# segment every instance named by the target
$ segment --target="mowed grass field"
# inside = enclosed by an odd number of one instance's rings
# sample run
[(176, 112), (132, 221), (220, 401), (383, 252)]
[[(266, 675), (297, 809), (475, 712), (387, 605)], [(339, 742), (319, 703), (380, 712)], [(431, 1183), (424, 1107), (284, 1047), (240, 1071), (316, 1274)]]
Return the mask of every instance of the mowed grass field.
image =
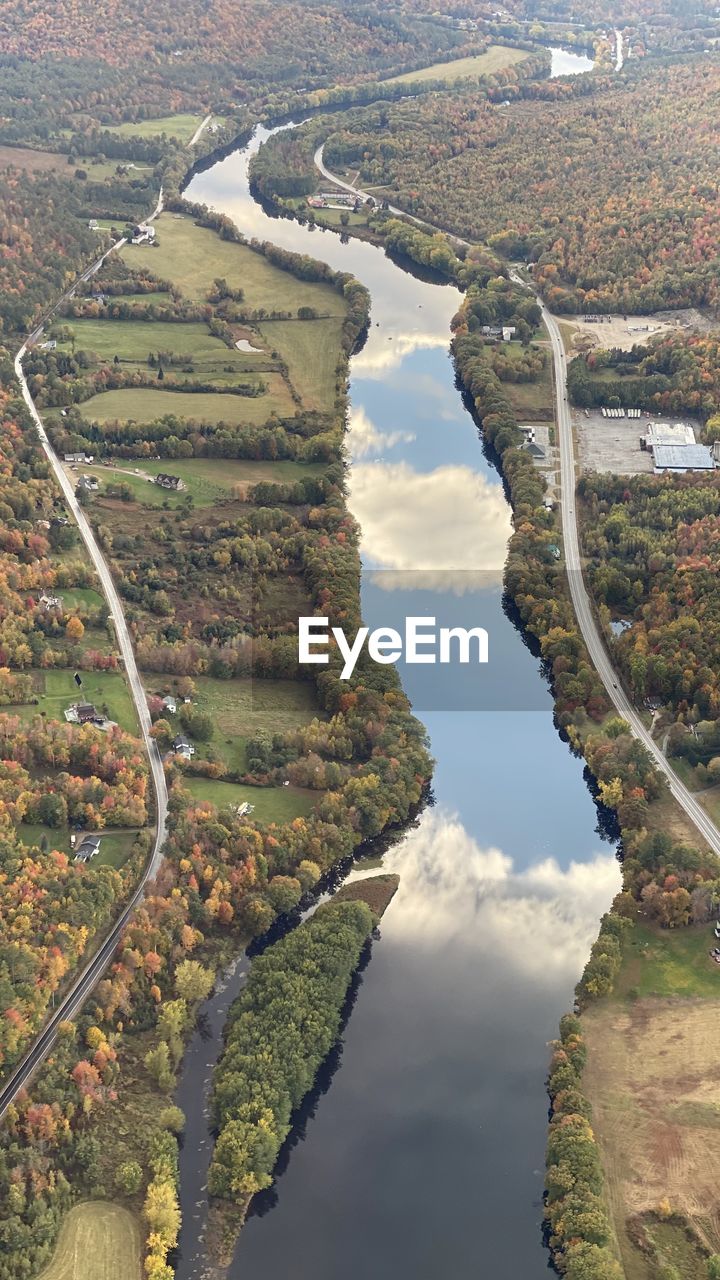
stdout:
[(416, 71), (409, 72), (389, 78), (383, 83), (403, 83), (433, 80), (442, 80), (449, 83), (465, 77), (490, 75), (499, 69), (515, 64), (529, 57), (528, 51), (497, 45), (490, 45), (484, 53), (455, 60), (436, 63)]
[[(711, 1251), (720, 1251), (720, 1209), (717, 1192), (720, 1176), (720, 1075), (714, 1030), (720, 1011), (720, 967), (707, 954), (715, 943), (710, 926), (661, 931), (638, 925), (625, 943), (623, 968), (614, 996), (591, 1006), (581, 1017), (588, 1048), (588, 1061), (582, 1082), (593, 1107), (593, 1127), (599, 1140), (606, 1178), (606, 1192), (627, 1280), (656, 1280), (661, 1272), (630, 1243), (625, 1222), (632, 1215), (656, 1212), (659, 1202), (667, 1197), (673, 1210), (686, 1216)], [(696, 1280), (699, 1255), (680, 1230), (655, 1225), (649, 1231), (663, 1260), (678, 1267), (683, 1280)]]
[(279, 321), (265, 322), (261, 327), (261, 333), (271, 350), (277, 349), (282, 353), (287, 363), (290, 380), (307, 408), (325, 412), (332, 411), (335, 398), (335, 373), (338, 359), (340, 339), (340, 321), (335, 318), (313, 321)]
[[(67, 322), (75, 334), (75, 349), (95, 352), (103, 361), (112, 361), (116, 355), (122, 360), (146, 362), (150, 353), (167, 352), (188, 357), (188, 361), (198, 366), (208, 363), (231, 366), (240, 374), (249, 362), (248, 355), (228, 346), (210, 333), (206, 325), (201, 322), (170, 322), (134, 320), (86, 319), (73, 317)], [(71, 342), (58, 344), (60, 350), (70, 350)], [(169, 377), (175, 370), (169, 366), (165, 371)], [(164, 294), (165, 301), (172, 304), (172, 299)]]
[[(83, 473), (95, 475), (101, 481), (100, 498), (108, 483), (127, 483), (132, 490), (136, 501), (148, 506), (162, 506), (167, 502), (172, 506), (179, 506), (189, 494), (196, 506), (207, 507), (228, 499), (244, 499), (252, 486), (261, 482), (269, 482), (278, 484), (293, 483), (307, 476), (321, 475), (324, 469), (322, 464), (306, 464), (289, 461), (264, 462), (238, 460), (202, 459), (185, 460), (165, 459), (161, 461), (141, 461), (136, 470), (130, 460), (115, 467), (103, 466), (92, 466), (85, 468)], [(161, 472), (179, 476), (186, 487), (180, 491), (167, 490), (151, 483), (148, 478)]]
[(169, 137), (173, 137), (183, 141), (190, 141), (205, 116), (186, 113), (179, 113), (174, 115), (135, 122), (128, 122), (115, 126), (107, 126), (108, 131), (124, 136), (131, 136), (149, 138), (165, 133)]
[(128, 1210), (109, 1202), (95, 1201), (80, 1204), (71, 1209), (63, 1221), (53, 1260), (41, 1274), (39, 1280), (141, 1280), (141, 1236), (138, 1221)]
[(93, 609), (103, 604), (104, 598), (99, 592), (91, 588), (73, 587), (57, 591), (66, 609)]
[(10, 714), (20, 714), (25, 721), (40, 713), (52, 719), (64, 721), (64, 710), (77, 701), (92, 702), (99, 711), (106, 707), (109, 718), (117, 722), (125, 731), (136, 735), (138, 731), (134, 705), (123, 676), (120, 672), (91, 671), (80, 673), (83, 687), (77, 688), (72, 670), (58, 669), (44, 672), (38, 671), (33, 672), (36, 695), (39, 699), (37, 704), (26, 704), (21, 707), (3, 708)]
[(322, 796), (322, 791), (311, 791), (290, 786), (265, 788), (245, 786), (228, 782), (195, 777), (187, 777), (184, 784), (197, 801), (208, 801), (219, 808), (248, 802), (254, 806), (252, 818), (263, 823), (275, 822), (279, 824), (291, 821), (297, 817), (307, 815)]
[[(224, 277), (232, 289), (243, 288), (245, 303), (252, 307), (263, 307), (268, 311), (276, 310), (295, 311), (301, 306), (312, 306), (321, 314), (344, 316), (345, 306), (342, 298), (327, 284), (299, 281), (295, 276), (276, 267), (246, 246), (221, 239), (212, 229), (196, 226), (191, 219), (164, 213), (157, 223), (158, 244), (152, 251), (152, 270), (156, 275), (177, 285), (185, 296), (195, 301), (204, 301), (215, 277)], [(134, 259), (131, 245), (120, 250), (123, 256), (132, 266)]]
[(170, 414), (183, 418), (214, 423), (224, 422), (237, 426), (242, 424), (259, 425), (265, 423), (274, 411), (280, 416), (293, 416), (295, 409), (289, 390), (280, 374), (264, 374), (263, 378), (269, 388), (266, 394), (254, 397), (225, 394), (221, 392), (193, 393), (150, 388), (127, 388), (100, 393), (83, 402), (79, 407), (83, 417), (88, 421), (101, 424), (116, 420), (146, 423)]

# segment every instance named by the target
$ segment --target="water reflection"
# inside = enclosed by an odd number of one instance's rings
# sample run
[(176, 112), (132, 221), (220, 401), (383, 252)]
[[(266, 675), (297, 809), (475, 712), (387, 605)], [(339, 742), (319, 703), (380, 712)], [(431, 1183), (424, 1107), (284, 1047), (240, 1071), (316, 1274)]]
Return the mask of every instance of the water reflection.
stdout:
[(351, 470), (349, 496), (350, 506), (363, 531), (363, 554), (366, 564), (387, 569), (407, 570), (418, 569), (501, 570), (511, 529), (509, 511), (501, 486), (491, 483), (485, 475), (464, 465), (446, 465), (427, 472), (417, 472), (405, 461), (392, 462), (358, 463)]
[(273, 1216), (247, 1222), (232, 1275), (293, 1276), (293, 1280), (329, 1277), (430, 1280), (475, 1274), (506, 1280), (547, 1275), (540, 1244), (543, 1146), (546, 1104), (538, 1063), (547, 1060), (548, 1012), (561, 1013), (594, 934), (598, 917), (618, 883), (618, 866), (612, 853), (597, 853), (587, 862), (572, 861), (565, 868), (555, 856), (523, 868), (499, 848), (480, 844), (455, 813), (440, 808), (426, 813), (418, 827), (384, 862), (401, 876), (400, 889), (383, 922), (383, 939), (374, 949), (329, 1090), (275, 1188)]
[(552, 48), (551, 53), (551, 66), (550, 77), (554, 78), (565, 75), (577, 75), (591, 71), (595, 65), (594, 60), (584, 54), (578, 54), (562, 48)]
[[(511, 524), (501, 482), (456, 389), (447, 347), (459, 292), (411, 276), (374, 246), (268, 217), (247, 191), (247, 161), (267, 132), (260, 129), (245, 153), (227, 158), (194, 180), (187, 194), (232, 216), (244, 232), (323, 259), (361, 279), (372, 293), (372, 322), (366, 345), (352, 361), (349, 504), (362, 529), (363, 609), (368, 625), (388, 624), (388, 613), (429, 610), (428, 588), (438, 591), (445, 609), (468, 602), (482, 611), (495, 645), (481, 705), (495, 710), (471, 710), (478, 689), (461, 689), (460, 714), (407, 683), (431, 737), (438, 803), (384, 860), (402, 879), (363, 979), (330, 1090), (321, 1099), (278, 1184), (274, 1212), (247, 1222), (231, 1272), (233, 1280), (261, 1274), (271, 1280), (403, 1279), (428, 1280), (479, 1274), (498, 1280), (539, 1280), (548, 1273), (540, 1234), (548, 1042), (566, 1008), (600, 917), (620, 881), (614, 854), (603, 845), (581, 766), (558, 737), (539, 664), (503, 607), (500, 576)], [(466, 587), (479, 568), (485, 580)], [(179, 1280), (195, 1274), (181, 1263)]]

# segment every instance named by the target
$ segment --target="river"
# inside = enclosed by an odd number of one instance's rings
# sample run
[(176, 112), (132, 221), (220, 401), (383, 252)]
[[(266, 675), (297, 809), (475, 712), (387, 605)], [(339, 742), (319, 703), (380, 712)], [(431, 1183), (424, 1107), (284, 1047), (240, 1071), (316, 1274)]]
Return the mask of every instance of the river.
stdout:
[[(417, 279), (372, 246), (268, 216), (248, 193), (247, 162), (268, 133), (259, 128), (249, 146), (194, 177), (186, 196), (230, 215), (243, 232), (319, 258), (357, 275), (372, 293), (372, 321), (367, 343), (351, 362), (349, 445), (351, 461), (349, 503), (362, 528), (363, 604), (366, 620), (378, 626), (411, 612), (482, 621), (490, 636), (490, 664), (469, 681), (418, 680), (415, 667), (402, 673), (418, 714), (427, 726), (436, 762), (433, 805), (384, 856), (383, 868), (400, 873), (400, 888), (382, 923), (334, 1064), (301, 1127), (273, 1191), (257, 1199), (230, 1269), (231, 1280), (367, 1280), (439, 1280), (477, 1274), (500, 1280), (540, 1280), (548, 1271), (541, 1235), (548, 1047), (620, 877), (614, 849), (597, 832), (597, 814), (582, 769), (553, 727), (552, 702), (537, 661), (503, 608), (500, 581), (512, 523), (500, 478), (458, 393), (448, 352), (449, 325), (461, 299), (455, 288)], [(202, 1104), (226, 1006), (239, 984), (242, 965), (212, 1004), (205, 1039), (196, 1036), (183, 1068), (179, 1100), (190, 1115), (180, 1170), (183, 1216), (177, 1280), (197, 1280), (202, 1274), (206, 1163), (210, 1148)]]

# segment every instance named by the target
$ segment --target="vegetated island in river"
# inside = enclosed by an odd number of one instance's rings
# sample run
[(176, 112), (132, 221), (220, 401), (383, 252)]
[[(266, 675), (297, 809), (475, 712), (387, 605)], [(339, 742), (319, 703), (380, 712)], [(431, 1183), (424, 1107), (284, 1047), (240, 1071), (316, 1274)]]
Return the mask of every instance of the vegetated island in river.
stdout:
[(278, 1154), (292, 1127), (294, 1114), (314, 1084), (317, 1073), (339, 1036), (348, 994), (370, 936), (400, 884), (398, 875), (385, 874), (344, 885), (329, 903), (321, 905), (312, 916), (254, 960), (246, 986), (231, 1008), (227, 1023), (225, 1051), (216, 1070), (212, 1097), (213, 1115), (219, 1131), (209, 1175), (209, 1190), (212, 1197), (208, 1235), (208, 1251), (213, 1264), (228, 1267), (253, 1194), (271, 1185)]

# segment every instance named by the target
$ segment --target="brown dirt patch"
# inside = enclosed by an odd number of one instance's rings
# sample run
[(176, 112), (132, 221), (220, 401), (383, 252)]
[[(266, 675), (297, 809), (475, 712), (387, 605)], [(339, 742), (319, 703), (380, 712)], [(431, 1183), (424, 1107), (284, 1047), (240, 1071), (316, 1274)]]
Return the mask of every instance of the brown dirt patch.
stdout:
[(647, 997), (623, 1009), (612, 1003), (589, 1009), (582, 1018), (589, 1051), (584, 1083), (593, 1107), (593, 1125), (601, 1149), (609, 1204), (623, 1255), (630, 1246), (624, 1229), (628, 1217), (654, 1210), (666, 1196), (674, 1210), (686, 1216), (712, 1251), (720, 1250), (717, 1203), (720, 1180), (720, 1134), (713, 1111), (720, 1103), (720, 1072), (716, 1031), (720, 1010), (720, 1000)]

